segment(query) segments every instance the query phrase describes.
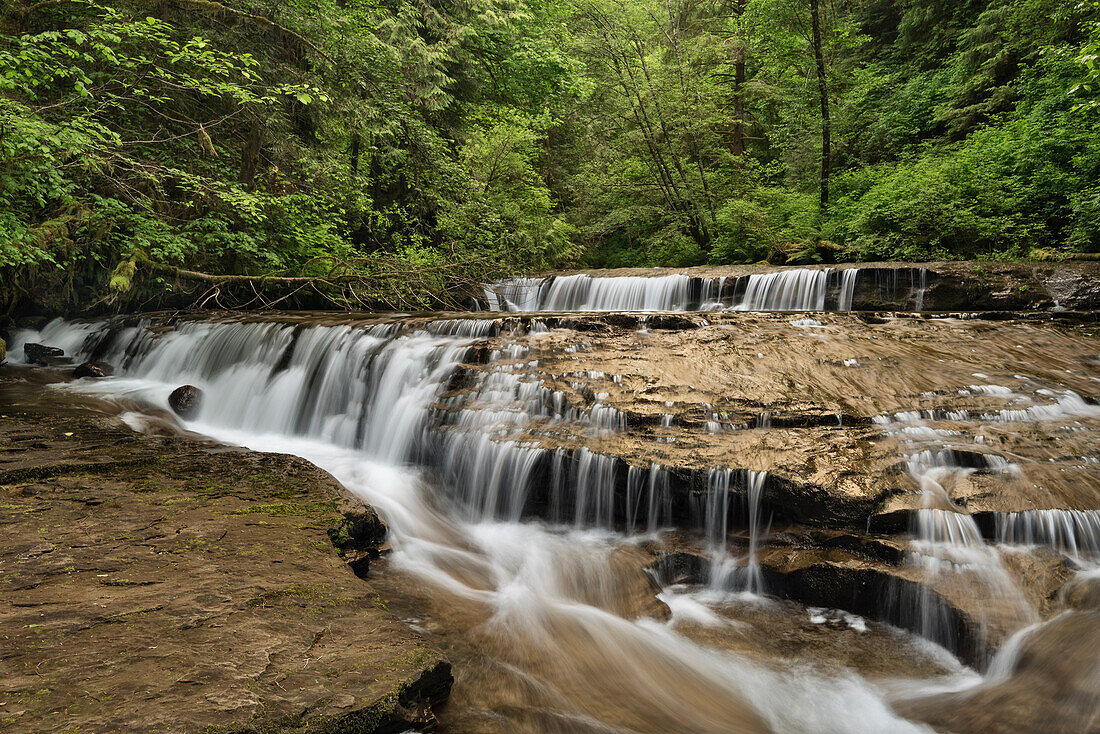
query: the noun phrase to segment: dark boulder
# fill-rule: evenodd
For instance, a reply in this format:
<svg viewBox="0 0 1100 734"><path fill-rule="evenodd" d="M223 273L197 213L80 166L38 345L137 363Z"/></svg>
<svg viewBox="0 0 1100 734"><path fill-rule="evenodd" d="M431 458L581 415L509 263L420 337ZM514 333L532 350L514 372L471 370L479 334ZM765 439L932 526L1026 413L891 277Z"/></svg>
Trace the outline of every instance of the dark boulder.
<svg viewBox="0 0 1100 734"><path fill-rule="evenodd" d="M168 400L170 406L180 417L189 418L197 414L201 406L203 396L203 392L197 387L190 385L186 385L178 388L171 393Z"/></svg>
<svg viewBox="0 0 1100 734"><path fill-rule="evenodd" d="M672 314L659 314L648 317L645 321L645 326L649 329L678 331L698 328L701 324L690 318L684 316Z"/></svg>
<svg viewBox="0 0 1100 734"><path fill-rule="evenodd" d="M36 343L26 343L24 347L25 361L30 364L38 364L44 366L50 364L50 360L64 357L64 350L58 348Z"/></svg>
<svg viewBox="0 0 1100 734"><path fill-rule="evenodd" d="M112 376L114 373L114 368L110 364L102 362L86 362L74 368L73 378L83 378L87 377L94 378L100 378Z"/></svg>

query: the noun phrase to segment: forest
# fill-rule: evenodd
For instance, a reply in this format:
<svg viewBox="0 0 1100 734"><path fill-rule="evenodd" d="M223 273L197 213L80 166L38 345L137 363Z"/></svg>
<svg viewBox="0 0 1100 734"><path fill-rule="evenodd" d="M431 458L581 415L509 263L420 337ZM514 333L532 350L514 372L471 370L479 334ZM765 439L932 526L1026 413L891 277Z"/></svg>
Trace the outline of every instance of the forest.
<svg viewBox="0 0 1100 734"><path fill-rule="evenodd" d="M412 308L445 305L472 282L551 269L748 263L799 264L885 260L1057 260L1100 252L1100 2L1047 0L236 0L7 0L0 19L0 316L30 298L64 309L138 308L177 301L197 305L290 305L314 298L344 306Z"/></svg>

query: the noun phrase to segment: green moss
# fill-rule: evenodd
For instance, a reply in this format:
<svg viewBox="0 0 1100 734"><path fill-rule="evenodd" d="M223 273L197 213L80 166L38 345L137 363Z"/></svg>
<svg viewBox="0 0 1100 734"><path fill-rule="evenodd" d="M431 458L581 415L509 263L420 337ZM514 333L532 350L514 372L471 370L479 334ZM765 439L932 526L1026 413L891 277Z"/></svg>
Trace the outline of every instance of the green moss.
<svg viewBox="0 0 1100 734"><path fill-rule="evenodd" d="M316 502L306 503L284 502L282 503L256 504L233 512L234 515L263 514L274 516L301 516L336 512L336 504L332 502Z"/></svg>
<svg viewBox="0 0 1100 734"><path fill-rule="evenodd" d="M251 608L286 605L325 607L332 607L348 603L352 600L334 595L332 588L322 584L293 584L283 588L267 592L250 600L246 605Z"/></svg>

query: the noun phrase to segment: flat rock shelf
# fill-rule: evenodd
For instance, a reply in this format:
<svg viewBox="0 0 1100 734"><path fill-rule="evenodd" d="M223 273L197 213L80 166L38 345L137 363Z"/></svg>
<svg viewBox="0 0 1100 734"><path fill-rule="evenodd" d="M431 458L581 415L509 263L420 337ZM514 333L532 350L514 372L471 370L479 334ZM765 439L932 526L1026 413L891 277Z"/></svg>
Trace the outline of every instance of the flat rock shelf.
<svg viewBox="0 0 1100 734"><path fill-rule="evenodd" d="M0 732L82 732L159 731L214 732L397 732L433 721L432 704L446 698L451 684L450 665L436 649L392 615L367 581L357 577L346 561L357 559L357 569L385 534L372 510L350 498L331 477L301 458L226 448L195 439L136 434L85 408L64 407L38 390L0 380L0 590L0 634L4 638L0 682Z"/></svg>

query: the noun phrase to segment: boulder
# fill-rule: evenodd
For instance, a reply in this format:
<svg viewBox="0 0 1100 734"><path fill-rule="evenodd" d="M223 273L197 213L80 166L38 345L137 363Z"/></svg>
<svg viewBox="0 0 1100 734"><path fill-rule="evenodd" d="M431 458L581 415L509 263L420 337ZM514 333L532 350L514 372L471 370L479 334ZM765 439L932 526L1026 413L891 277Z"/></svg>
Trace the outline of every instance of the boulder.
<svg viewBox="0 0 1100 734"><path fill-rule="evenodd" d="M1100 611L1100 573L1092 572L1082 572L1069 580L1062 589L1060 593L1061 600L1065 607L1082 611Z"/></svg>
<svg viewBox="0 0 1100 734"><path fill-rule="evenodd" d="M171 393L168 400L170 408L183 418L190 418L197 414L201 406L203 396L203 392L197 387L190 385L185 385L178 388Z"/></svg>
<svg viewBox="0 0 1100 734"><path fill-rule="evenodd" d="M51 359L64 357L64 350L54 347L37 343L26 343L24 347L25 361L30 364L36 364L44 366L48 365Z"/></svg>
<svg viewBox="0 0 1100 734"><path fill-rule="evenodd" d="M112 376L114 373L114 369L112 365L102 362L86 362L74 368L73 378L100 378Z"/></svg>
<svg viewBox="0 0 1100 734"><path fill-rule="evenodd" d="M1062 614L1027 632L1018 641L1018 647L1006 649L982 684L968 690L894 703L893 708L905 717L927 722L939 731L950 731L959 734L1013 734L1019 732L1095 732L1100 691L1096 684L1096 662L1100 657L1100 611L1074 611Z"/></svg>

